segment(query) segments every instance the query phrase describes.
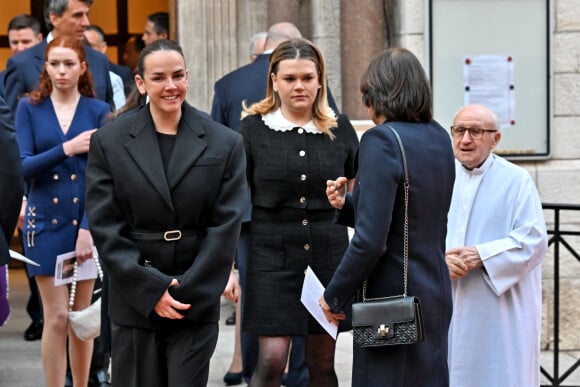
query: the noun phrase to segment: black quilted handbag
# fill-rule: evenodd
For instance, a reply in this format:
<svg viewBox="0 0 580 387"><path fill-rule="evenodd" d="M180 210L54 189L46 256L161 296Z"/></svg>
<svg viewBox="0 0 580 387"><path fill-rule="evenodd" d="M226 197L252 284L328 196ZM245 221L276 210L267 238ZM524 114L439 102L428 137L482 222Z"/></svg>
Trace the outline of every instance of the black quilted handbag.
<svg viewBox="0 0 580 387"><path fill-rule="evenodd" d="M420 302L417 297L407 296L397 296L392 298L378 299L368 299L364 302L354 304L352 310L353 340L360 347L377 347L391 345L413 344L424 340L424 333Z"/></svg>
<svg viewBox="0 0 580 387"><path fill-rule="evenodd" d="M362 294L363 301L352 305L353 342L360 347L379 347L383 346L412 344L424 341L425 336L420 302L419 298L407 295L408 259L408 210L409 180L407 168L406 157L401 139L395 129L387 125L394 134L400 147L404 173L405 210L404 215L404 259L403 274L404 290L402 295L389 297L366 299L367 280L364 281Z"/></svg>

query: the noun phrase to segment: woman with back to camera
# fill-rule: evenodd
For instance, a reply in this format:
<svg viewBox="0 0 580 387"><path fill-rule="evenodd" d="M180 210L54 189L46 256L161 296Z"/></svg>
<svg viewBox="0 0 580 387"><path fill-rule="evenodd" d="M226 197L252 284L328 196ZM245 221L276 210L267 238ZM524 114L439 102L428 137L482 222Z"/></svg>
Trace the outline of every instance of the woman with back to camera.
<svg viewBox="0 0 580 387"><path fill-rule="evenodd" d="M259 336L259 359L250 386L280 386L289 349L291 336L306 336L306 356L310 377L310 386L332 387L338 384L334 366L335 341L309 314L299 299L306 269L309 265L325 285L337 266L348 244L347 228L333 223L334 210L328 202L325 193L326 180L335 176L346 176L350 187L354 176L354 159L358 143L356 132L345 115L336 116L328 106L325 66L321 52L308 40L294 39L282 43L271 53L267 95L263 100L245 109L241 130L245 142L247 161L247 175L252 197L252 217L247 282L252 284L246 292L242 322L245 328Z"/></svg>
<svg viewBox="0 0 580 387"><path fill-rule="evenodd" d="M103 125L110 110L108 105L94 98L93 84L82 44L76 39L60 36L48 43L45 53L46 63L40 77L39 87L19 101L15 122L17 137L22 159L24 176L29 185L28 200L24 224L25 241L24 250L26 256L39 263L39 267L28 265L29 274L36 277L43 305L44 321L41 348L41 353L46 385L50 387L62 387L65 381L66 363L66 345L68 336L70 365L74 386L87 386L93 341L81 341L69 330L67 317L68 305L68 287L62 286L54 287L56 256L74 250L77 261L81 263L91 258L93 242L85 213L85 170L90 137L95 129ZM82 310L90 304L94 280L78 282L73 310Z"/></svg>
<svg viewBox="0 0 580 387"><path fill-rule="evenodd" d="M333 206L340 209L338 222L355 227L355 233L341 262L320 300L321 306L329 321L339 322L350 298L367 282L367 298L394 296L403 294L403 241L404 207L403 170L400 150L394 134L386 126L391 125L400 135L405 150L410 183L409 204L409 239L408 294L421 299L426 337L425 341L417 344L370 348L354 347L352 387L375 386L402 387L443 387L449 384L447 361L448 331L451 315L451 299L450 282L444 258L447 217L455 175L454 160L449 134L432 117L432 100L429 82L417 58L408 49L392 48L382 52L372 60L361 80L362 100L376 126L363 134L359 148L356 179L357 183L352 195L345 193L346 178L342 177L327 182L327 196Z"/></svg>
<svg viewBox="0 0 580 387"><path fill-rule="evenodd" d="M141 53L136 84L142 94L147 94L150 102L136 113L117 120L96 132L92 139L87 169L87 201L89 224L108 275L109 297L109 313L111 324L112 385L126 387L159 386L207 386L209 363L217 342L220 299L230 273L247 198L244 149L241 135L215 122L185 102L188 85L188 74L182 50L176 42L160 40L149 44Z"/></svg>

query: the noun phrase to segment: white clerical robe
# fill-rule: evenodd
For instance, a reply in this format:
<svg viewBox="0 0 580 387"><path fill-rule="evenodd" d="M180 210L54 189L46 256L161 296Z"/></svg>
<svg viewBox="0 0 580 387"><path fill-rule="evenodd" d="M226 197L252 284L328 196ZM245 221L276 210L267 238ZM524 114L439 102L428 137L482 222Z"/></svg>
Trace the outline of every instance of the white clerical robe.
<svg viewBox="0 0 580 387"><path fill-rule="evenodd" d="M522 168L492 154L480 168L469 171L456 162L456 178L448 220L447 249L464 246L475 246L481 256L484 267L470 271L468 275L458 280L452 280L453 314L449 332L450 387L534 387L540 385L540 342L542 305L541 282L541 261L547 249L547 236L540 198L530 175Z"/></svg>

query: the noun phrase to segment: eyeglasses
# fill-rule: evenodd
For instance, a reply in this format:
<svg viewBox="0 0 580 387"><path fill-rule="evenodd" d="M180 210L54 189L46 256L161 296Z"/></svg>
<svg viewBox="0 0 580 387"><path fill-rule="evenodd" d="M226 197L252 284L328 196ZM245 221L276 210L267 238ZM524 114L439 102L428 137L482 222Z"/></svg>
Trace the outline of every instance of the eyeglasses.
<svg viewBox="0 0 580 387"><path fill-rule="evenodd" d="M478 139L482 137L484 133L488 132L493 133L499 131L494 129L472 128L467 128L459 126L451 126L451 133L454 138L458 139L463 137L466 131L468 132L471 139Z"/></svg>

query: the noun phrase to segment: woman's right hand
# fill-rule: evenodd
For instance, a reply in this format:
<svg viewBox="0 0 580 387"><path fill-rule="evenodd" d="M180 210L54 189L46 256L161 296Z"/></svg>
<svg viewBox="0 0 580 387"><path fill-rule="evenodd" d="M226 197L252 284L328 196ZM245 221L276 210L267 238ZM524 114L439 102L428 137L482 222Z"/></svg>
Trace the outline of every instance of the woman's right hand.
<svg viewBox="0 0 580 387"><path fill-rule="evenodd" d="M179 285L178 279L172 279L171 283L169 284L168 289L164 292L162 296L155 306L154 311L161 317L171 319L183 319L184 315L179 312L180 310L184 311L191 308L191 304L184 304L174 299L169 293L169 288L173 286Z"/></svg>
<svg viewBox="0 0 580 387"><path fill-rule="evenodd" d="M241 288L238 281L237 277L232 270L230 273L229 279L224 290L222 294L225 298L233 302L237 303L239 299L241 292Z"/></svg>
<svg viewBox="0 0 580 387"><path fill-rule="evenodd" d="M333 207L337 209L341 209L344 205L347 188L347 181L346 177L340 177L335 180L327 180L326 185L327 185L326 192L327 197L329 202Z"/></svg>
<svg viewBox="0 0 580 387"><path fill-rule="evenodd" d="M88 153L89 147L91 134L97 129L93 129L89 130L83 132L76 136L72 139L63 143L63 148L65 155L69 157L78 154Z"/></svg>

